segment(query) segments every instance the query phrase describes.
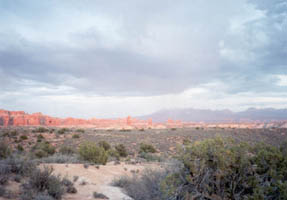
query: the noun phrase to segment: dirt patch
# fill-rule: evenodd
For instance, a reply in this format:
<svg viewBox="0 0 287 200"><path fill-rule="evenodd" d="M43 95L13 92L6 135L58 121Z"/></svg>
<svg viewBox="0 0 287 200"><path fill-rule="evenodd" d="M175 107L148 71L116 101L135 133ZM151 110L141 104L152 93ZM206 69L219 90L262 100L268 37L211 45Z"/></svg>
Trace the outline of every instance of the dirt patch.
<svg viewBox="0 0 287 200"><path fill-rule="evenodd" d="M59 174L68 178L73 181L74 177L78 175L78 179L75 183L75 186L78 192L75 194L67 194L62 198L65 200L84 200L95 199L92 194L95 192L101 193L107 196L111 200L127 200L131 198L124 194L124 193L120 188L114 187L110 185L113 180L123 175L132 175L135 171L139 171L139 173L146 168L155 168L159 167L155 164L148 164L132 165L124 164L114 165L113 163L109 163L104 166L100 165L98 169L96 165L85 168L83 164L51 164L46 166L51 166L55 169L55 174Z"/></svg>

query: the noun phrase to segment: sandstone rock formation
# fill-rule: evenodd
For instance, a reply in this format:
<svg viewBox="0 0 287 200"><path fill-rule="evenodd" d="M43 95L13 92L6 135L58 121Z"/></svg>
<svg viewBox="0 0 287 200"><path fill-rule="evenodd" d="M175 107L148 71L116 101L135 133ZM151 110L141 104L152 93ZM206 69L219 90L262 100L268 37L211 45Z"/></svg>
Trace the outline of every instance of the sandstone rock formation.
<svg viewBox="0 0 287 200"><path fill-rule="evenodd" d="M164 123L153 123L152 119L150 118L146 120L141 120L128 116L127 118L111 119L101 119L95 118L89 119L65 118L66 119L57 118L45 115L41 113L37 113L29 114L22 111L14 111L0 110L0 127L11 126L89 126L101 129L145 129L150 128L157 129L172 128L170 129L187 127L192 128L192 127L215 128L287 128L287 121L262 122L258 121L254 122L239 122L235 123L231 122L221 123L207 123L201 122L197 123L191 122L183 122L179 120L175 120L169 119Z"/></svg>

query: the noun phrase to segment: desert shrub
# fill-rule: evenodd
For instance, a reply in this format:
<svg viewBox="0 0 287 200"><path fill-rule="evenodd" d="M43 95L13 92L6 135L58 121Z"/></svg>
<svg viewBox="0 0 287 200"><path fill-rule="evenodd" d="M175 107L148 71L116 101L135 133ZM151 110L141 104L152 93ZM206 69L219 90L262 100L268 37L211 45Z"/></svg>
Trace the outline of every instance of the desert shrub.
<svg viewBox="0 0 287 200"><path fill-rule="evenodd" d="M61 135L61 134L65 134L65 133L70 131L70 130L66 128L62 128L58 130L57 133Z"/></svg>
<svg viewBox="0 0 287 200"><path fill-rule="evenodd" d="M131 177L124 176L117 179L112 182L112 185L115 186L123 188L127 194L131 197L136 200L140 200L161 199L165 199L164 194L161 189L161 183L167 175L167 173L168 172L164 171L146 170L140 175L135 175Z"/></svg>
<svg viewBox="0 0 287 200"><path fill-rule="evenodd" d="M19 144L18 143L17 147L16 147L19 152L23 152L24 150L23 146Z"/></svg>
<svg viewBox="0 0 287 200"><path fill-rule="evenodd" d="M80 138L80 135L78 134L73 134L72 138L76 139Z"/></svg>
<svg viewBox="0 0 287 200"><path fill-rule="evenodd" d="M29 176L28 184L25 186L37 192L38 193L42 193L46 192L47 194L55 199L61 199L61 198L64 193L64 188L61 181L60 177L55 176L51 173L53 173L53 168L46 167L45 166L43 170L38 169L34 170L30 177Z"/></svg>
<svg viewBox="0 0 287 200"><path fill-rule="evenodd" d="M113 149L109 149L108 152L109 157L114 158L117 160L120 160L120 155L117 150Z"/></svg>
<svg viewBox="0 0 287 200"><path fill-rule="evenodd" d="M70 155L65 154L61 154L57 153L55 154L54 154L50 156L45 157L45 156L39 159L38 161L41 163L80 163L80 160L74 155L68 154Z"/></svg>
<svg viewBox="0 0 287 200"><path fill-rule="evenodd" d="M83 129L77 129L76 132L81 133L85 133L85 130Z"/></svg>
<svg viewBox="0 0 287 200"><path fill-rule="evenodd" d="M106 164L108 157L108 156L107 152L104 150L105 149L96 145L98 144L90 142L86 142L82 144L81 144L79 148L79 155L85 160L92 162L96 164Z"/></svg>
<svg viewBox="0 0 287 200"><path fill-rule="evenodd" d="M94 192L93 195L94 198L101 199L110 199L105 195L101 193L95 192Z"/></svg>
<svg viewBox="0 0 287 200"><path fill-rule="evenodd" d="M20 138L20 140L27 140L29 138L25 135L21 135Z"/></svg>
<svg viewBox="0 0 287 200"><path fill-rule="evenodd" d="M104 141L101 141L97 144L101 147L103 147L107 152L111 147L111 146L108 142Z"/></svg>
<svg viewBox="0 0 287 200"><path fill-rule="evenodd" d="M139 157L144 159L149 162L162 162L163 160L163 158L161 156L150 153L141 152L138 156Z"/></svg>
<svg viewBox="0 0 287 200"><path fill-rule="evenodd" d="M38 158L43 158L48 156L48 153L40 149L38 151L37 149L34 153L34 155Z"/></svg>
<svg viewBox="0 0 287 200"><path fill-rule="evenodd" d="M127 157L128 154L126 148L123 144L120 144L115 146L115 150L117 151L121 158L122 157Z"/></svg>
<svg viewBox="0 0 287 200"><path fill-rule="evenodd" d="M0 141L0 159L4 159L8 157L11 153L11 152L10 148L7 143Z"/></svg>
<svg viewBox="0 0 287 200"><path fill-rule="evenodd" d="M44 127L40 127L31 131L34 133L42 133L49 132L49 129L48 129Z"/></svg>
<svg viewBox="0 0 287 200"><path fill-rule="evenodd" d="M131 129L127 129L123 128L124 129L120 129L119 131L124 132L131 132Z"/></svg>
<svg viewBox="0 0 287 200"><path fill-rule="evenodd" d="M155 153L156 151L156 150L152 145L148 144L146 144L142 143L141 145L140 143L140 148L139 153Z"/></svg>
<svg viewBox="0 0 287 200"><path fill-rule="evenodd" d="M282 151L278 148L261 144L251 147L244 143L236 143L229 139L216 138L202 141L203 142L196 142L180 154L179 159L183 163L183 167L179 172L168 175L166 179L161 184L166 197L164 198L179 199L187 199L191 198L198 199L277 199L285 199L287 186L287 158L282 155Z"/></svg>
<svg viewBox="0 0 287 200"><path fill-rule="evenodd" d="M59 150L59 151L61 154L70 155L74 154L75 152L74 148L73 148L70 146L61 146Z"/></svg>
<svg viewBox="0 0 287 200"><path fill-rule="evenodd" d="M56 152L56 148L47 142L40 142L42 143L38 143L32 148L32 152L33 151L35 152L35 156L39 158L42 158L47 156L52 155Z"/></svg>
<svg viewBox="0 0 287 200"><path fill-rule="evenodd" d="M24 158L19 157L11 157L1 161L0 164L0 168L2 165L5 169L6 167L6 173L12 173L17 174L23 176L29 176L34 169L35 171L36 166L34 162L29 160L25 160ZM7 171L8 170L10 171Z"/></svg>
<svg viewBox="0 0 287 200"><path fill-rule="evenodd" d="M131 178L127 176L122 176L118 178L113 180L111 184L111 185L116 187L125 188L130 184L131 180Z"/></svg>

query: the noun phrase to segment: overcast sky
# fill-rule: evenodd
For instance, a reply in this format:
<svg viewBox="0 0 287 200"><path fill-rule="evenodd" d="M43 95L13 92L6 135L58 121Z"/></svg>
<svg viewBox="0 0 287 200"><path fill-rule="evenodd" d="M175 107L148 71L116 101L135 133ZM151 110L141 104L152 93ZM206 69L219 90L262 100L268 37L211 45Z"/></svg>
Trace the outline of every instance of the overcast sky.
<svg viewBox="0 0 287 200"><path fill-rule="evenodd" d="M30 113L39 112L55 116L64 117L68 116L89 118L124 117L128 115L137 116L168 108L197 108L243 110L249 107L264 107L287 108L287 0L239 0L235 1L225 0L212 1L208 0L105 0L48 0L44 1L34 0L0 0L0 108L12 110L23 110Z"/></svg>

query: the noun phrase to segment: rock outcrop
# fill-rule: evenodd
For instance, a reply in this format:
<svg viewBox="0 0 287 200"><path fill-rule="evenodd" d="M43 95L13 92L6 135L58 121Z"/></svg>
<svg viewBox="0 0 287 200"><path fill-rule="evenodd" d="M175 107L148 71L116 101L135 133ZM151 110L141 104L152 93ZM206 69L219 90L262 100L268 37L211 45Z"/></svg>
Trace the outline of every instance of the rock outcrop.
<svg viewBox="0 0 287 200"><path fill-rule="evenodd" d="M66 119L57 118L45 115L41 113L37 113L29 114L22 111L14 111L0 110L0 126L92 126L100 128L131 128L129 127L136 128L145 128L152 127L152 119L146 120L140 120L133 118L129 116L127 118L119 119L99 119L95 118L89 119L65 118Z"/></svg>
<svg viewBox="0 0 287 200"><path fill-rule="evenodd" d="M128 116L127 118L111 119L100 119L96 118L88 119L68 118L62 119L49 116L38 113L29 114L22 111L14 111L0 110L0 127L13 126L88 126L97 128L102 129L123 129L127 130L132 129L144 129L151 128L155 129L176 128L192 127L215 128L287 128L287 121L262 122L258 121L254 122L239 122L235 123L231 122L227 123L207 123L201 122L197 123L193 122L183 122L179 120L175 120L169 119L164 123L154 123L152 119L150 118L146 120L141 120Z"/></svg>

